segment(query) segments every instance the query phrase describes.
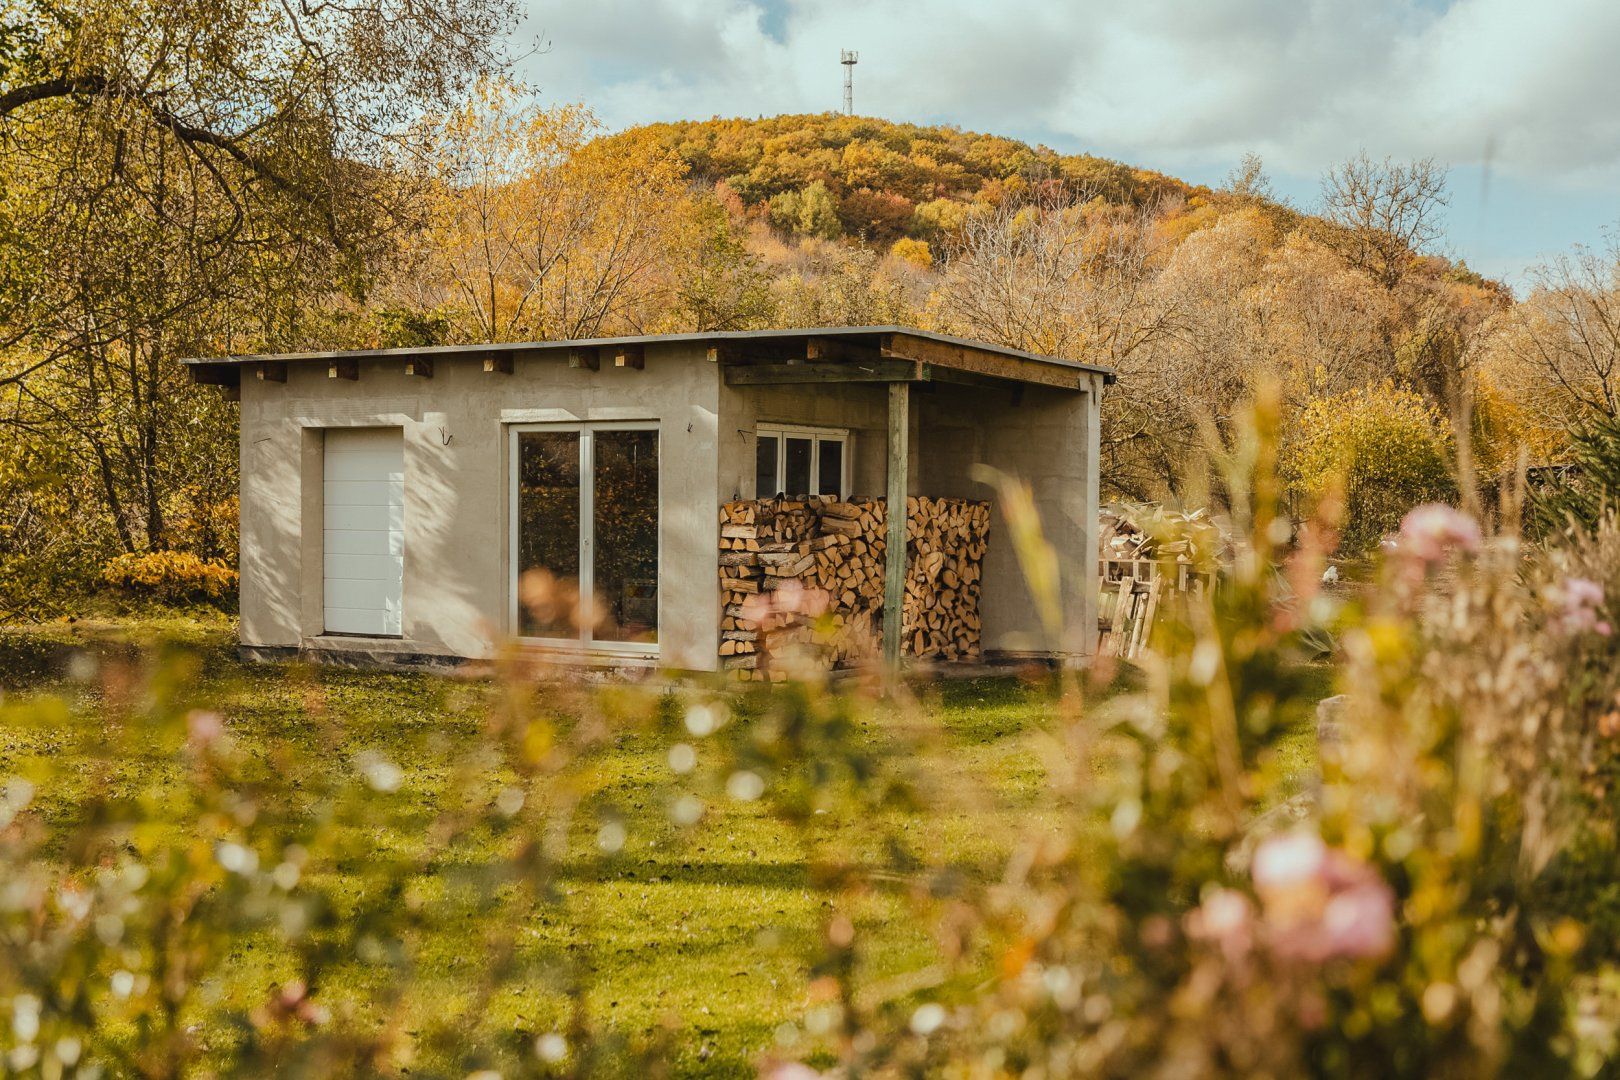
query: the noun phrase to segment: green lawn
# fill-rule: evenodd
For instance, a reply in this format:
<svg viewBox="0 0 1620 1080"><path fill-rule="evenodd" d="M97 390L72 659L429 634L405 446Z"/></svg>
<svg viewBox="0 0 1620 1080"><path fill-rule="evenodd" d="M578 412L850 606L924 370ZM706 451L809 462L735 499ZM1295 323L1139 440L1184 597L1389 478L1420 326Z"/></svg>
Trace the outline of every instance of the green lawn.
<svg viewBox="0 0 1620 1080"><path fill-rule="evenodd" d="M668 1039L676 1072L747 1076L786 1023L802 1020L824 912L833 895L811 877L811 866L840 861L879 865L894 845L929 863L948 862L969 875L994 875L1017 839L1054 828L1063 803L1051 780L1072 770L1045 690L1005 677L922 687L915 709L857 713L851 737L860 749L907 779L921 809L835 810L796 828L771 813L767 801L739 802L710 787L705 820L692 829L673 823L670 807L694 780L671 771L668 732L627 723L570 766L568 783L575 802L553 902L526 919L512 947L531 973L507 982L491 1001L469 998L467 974L483 964L489 928L474 914L425 927L415 942L410 1017L521 1032L529 1039L564 1024L563 984L575 985L593 1025L638 1041ZM95 726L105 708L99 678L72 656L88 644L114 665L161 640L195 655L195 682L182 692L221 711L240 746L273 762L274 748L291 742L314 748L315 769L352 770L356 754L368 749L402 765L404 776L391 824L349 838L360 857L423 858L424 831L467 764L461 753L499 698L496 683L422 675L244 665L236 660L227 623L174 619L107 625L61 625L0 631L0 778L33 757L73 752L53 731L10 722L41 695L61 695L74 724ZM929 898L905 874L877 873L872 887L840 898L855 918L863 985L876 999L899 999L940 982ZM278 977L277 951L270 940L248 940L233 955L222 1001L248 1005ZM502 840L493 834L427 856L415 890L441 900L454 894L458 873L476 867ZM109 782L76 762L36 800L55 829L71 825L87 784ZM149 752L117 763L114 784L180 775L174 750L154 745ZM1313 764L1313 739L1303 730L1286 745L1284 770L1304 772ZM364 996L373 974L357 962L328 994ZM601 823L622 821L624 847L609 855L599 849ZM616 690L624 701L647 707L657 690ZM364 903L365 867L354 864L353 901ZM204 1032L204 1041L231 1039L229 1032Z"/></svg>

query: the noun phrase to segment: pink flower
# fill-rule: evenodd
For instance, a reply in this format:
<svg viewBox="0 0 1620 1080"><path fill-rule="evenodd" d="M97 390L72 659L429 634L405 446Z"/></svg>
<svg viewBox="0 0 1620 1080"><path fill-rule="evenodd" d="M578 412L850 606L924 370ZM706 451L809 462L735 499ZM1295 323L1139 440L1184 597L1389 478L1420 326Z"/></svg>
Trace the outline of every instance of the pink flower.
<svg viewBox="0 0 1620 1080"><path fill-rule="evenodd" d="M1291 832L1270 837L1260 844L1254 856L1252 874L1256 886L1262 893L1296 887L1321 877L1327 862L1327 848L1317 834L1302 830Z"/></svg>
<svg viewBox="0 0 1620 1080"><path fill-rule="evenodd" d="M1604 590L1601 585L1587 578L1567 578L1562 585L1567 602L1573 606L1596 607L1604 602Z"/></svg>
<svg viewBox="0 0 1620 1080"><path fill-rule="evenodd" d="M1612 633L1612 624L1598 617L1605 600L1605 592L1602 585L1587 578L1570 577L1549 589L1547 598L1554 611L1556 625L1569 635L1590 632L1606 637Z"/></svg>
<svg viewBox="0 0 1620 1080"><path fill-rule="evenodd" d="M1217 946L1228 961L1236 960L1249 952L1253 943L1254 912L1252 903L1246 895L1238 891L1224 888L1215 888L1208 892L1199 907L1188 914L1186 921L1188 937Z"/></svg>
<svg viewBox="0 0 1620 1080"><path fill-rule="evenodd" d="M1438 563L1454 550L1473 552L1478 550L1482 537L1478 523L1455 508L1438 503L1422 504L1408 512L1402 520L1398 536L1399 550L1424 563Z"/></svg>
<svg viewBox="0 0 1620 1080"><path fill-rule="evenodd" d="M1395 943L1394 896L1389 886L1375 876L1335 895L1329 900L1321 921L1325 947L1328 955L1355 958L1383 957L1390 952Z"/></svg>
<svg viewBox="0 0 1620 1080"><path fill-rule="evenodd" d="M761 1077L765 1080L819 1080L824 1074L800 1062L789 1061L771 1064L762 1070Z"/></svg>
<svg viewBox="0 0 1620 1080"><path fill-rule="evenodd" d="M763 629L789 623L797 616L819 617L827 612L831 605L831 595L822 589L806 588L798 580L788 579L777 589L748 596L743 605L743 618L761 623Z"/></svg>
<svg viewBox="0 0 1620 1080"><path fill-rule="evenodd" d="M1267 839L1256 852L1251 874L1264 905L1264 922L1269 946L1278 957L1318 964L1336 958L1353 959L1383 956L1393 948L1395 938L1394 893L1373 866L1339 849L1328 848L1315 833L1300 831Z"/></svg>
<svg viewBox="0 0 1620 1080"><path fill-rule="evenodd" d="M212 746L225 734L224 720L220 714L212 711L192 710L186 714L187 742L193 749L202 750Z"/></svg>

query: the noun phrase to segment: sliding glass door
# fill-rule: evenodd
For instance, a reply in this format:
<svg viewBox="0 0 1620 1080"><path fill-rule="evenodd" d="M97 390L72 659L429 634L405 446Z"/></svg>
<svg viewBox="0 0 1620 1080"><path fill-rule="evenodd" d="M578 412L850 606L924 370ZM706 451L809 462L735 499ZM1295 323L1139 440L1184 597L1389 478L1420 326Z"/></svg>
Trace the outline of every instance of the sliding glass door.
<svg viewBox="0 0 1620 1080"><path fill-rule="evenodd" d="M573 645L594 645L615 650L654 651L658 641L658 529L659 515L658 436L655 424L515 426L511 432L511 486L513 626L519 637Z"/></svg>

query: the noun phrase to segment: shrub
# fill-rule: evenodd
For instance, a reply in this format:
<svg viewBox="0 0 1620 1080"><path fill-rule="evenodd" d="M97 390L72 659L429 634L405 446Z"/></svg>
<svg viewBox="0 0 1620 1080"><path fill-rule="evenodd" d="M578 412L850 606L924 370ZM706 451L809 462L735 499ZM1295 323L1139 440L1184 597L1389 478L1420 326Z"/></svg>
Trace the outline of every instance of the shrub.
<svg viewBox="0 0 1620 1080"><path fill-rule="evenodd" d="M126 553L111 560L102 568L102 580L134 597L168 603L216 602L226 598L237 585L239 575L223 563L203 560L188 552L156 551L140 553Z"/></svg>
<svg viewBox="0 0 1620 1080"><path fill-rule="evenodd" d="M890 250L892 256L921 270L931 269L933 262L933 255L928 242L904 237L894 242Z"/></svg>
<svg viewBox="0 0 1620 1080"><path fill-rule="evenodd" d="M1419 395L1388 382L1310 401L1295 427L1297 435L1285 455L1284 472L1297 493L1313 504L1341 488L1344 501L1341 543L1347 553L1365 553L1396 528L1407 511L1418 504L1454 498L1455 485L1450 468L1452 440L1443 417Z"/></svg>
<svg viewBox="0 0 1620 1080"><path fill-rule="evenodd" d="M793 190L784 191L771 198L769 205L769 217L772 224L785 232L813 236L828 240L838 239L842 234L837 201L825 184L818 180L797 191Z"/></svg>
<svg viewBox="0 0 1620 1080"><path fill-rule="evenodd" d="M901 195L862 188L846 194L838 204L838 217L844 234L863 238L875 244L881 244L902 236L910 225L914 209L912 202Z"/></svg>
<svg viewBox="0 0 1620 1080"><path fill-rule="evenodd" d="M1579 532L1589 532L1620 505L1620 418L1595 415L1572 428L1569 434L1569 462L1551 475L1541 487L1533 491L1530 501L1531 526L1538 534L1547 535L1573 528Z"/></svg>

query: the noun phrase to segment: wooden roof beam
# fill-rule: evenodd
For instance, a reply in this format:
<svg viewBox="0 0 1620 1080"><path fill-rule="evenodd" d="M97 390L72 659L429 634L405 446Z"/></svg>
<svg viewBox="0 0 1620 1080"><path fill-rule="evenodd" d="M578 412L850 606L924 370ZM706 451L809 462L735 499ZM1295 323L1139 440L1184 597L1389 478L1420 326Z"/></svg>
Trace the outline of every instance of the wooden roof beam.
<svg viewBox="0 0 1620 1080"><path fill-rule="evenodd" d="M1086 389L1092 374L1088 370L1067 368L1045 362L904 334L883 334L879 351L883 357L917 361L939 368L946 368L990 377L1071 390Z"/></svg>
<svg viewBox="0 0 1620 1080"><path fill-rule="evenodd" d="M875 360L867 362L841 363L787 363L726 366L723 370L726 383L730 386L773 385L800 385L854 383L903 383L926 382L933 376L928 366L919 362L907 360Z"/></svg>
<svg viewBox="0 0 1620 1080"><path fill-rule="evenodd" d="M812 362L835 361L874 361L880 359L879 350L874 346L845 339L812 336L805 339L805 359Z"/></svg>

